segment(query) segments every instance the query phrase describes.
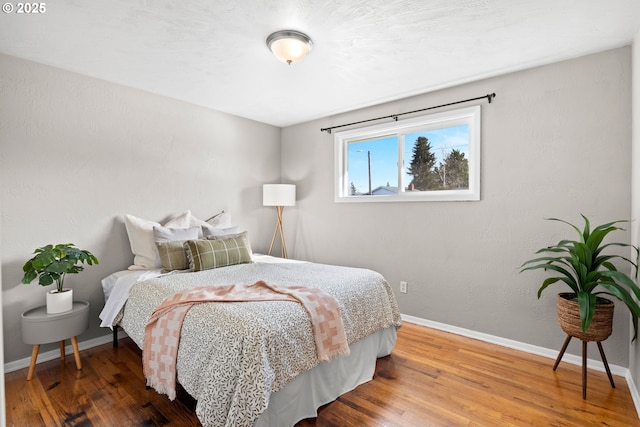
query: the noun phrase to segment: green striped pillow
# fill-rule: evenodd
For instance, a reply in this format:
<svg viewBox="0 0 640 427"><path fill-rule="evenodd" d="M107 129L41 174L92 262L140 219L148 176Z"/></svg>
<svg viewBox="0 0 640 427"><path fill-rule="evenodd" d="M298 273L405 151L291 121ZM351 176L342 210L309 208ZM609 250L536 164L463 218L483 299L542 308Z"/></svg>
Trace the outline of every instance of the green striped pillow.
<svg viewBox="0 0 640 427"><path fill-rule="evenodd" d="M227 266L252 262L250 246L246 231L237 236L212 240L187 240L183 244L189 262L189 266L192 271L199 271Z"/></svg>

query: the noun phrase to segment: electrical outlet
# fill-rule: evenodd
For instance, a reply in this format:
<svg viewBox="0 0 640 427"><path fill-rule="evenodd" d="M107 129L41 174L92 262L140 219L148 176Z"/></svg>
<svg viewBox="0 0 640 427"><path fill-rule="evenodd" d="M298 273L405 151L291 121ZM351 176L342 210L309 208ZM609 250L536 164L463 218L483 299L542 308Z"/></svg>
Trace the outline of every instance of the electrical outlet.
<svg viewBox="0 0 640 427"><path fill-rule="evenodd" d="M408 283L405 281L401 281L400 284L400 292L406 294L408 291Z"/></svg>

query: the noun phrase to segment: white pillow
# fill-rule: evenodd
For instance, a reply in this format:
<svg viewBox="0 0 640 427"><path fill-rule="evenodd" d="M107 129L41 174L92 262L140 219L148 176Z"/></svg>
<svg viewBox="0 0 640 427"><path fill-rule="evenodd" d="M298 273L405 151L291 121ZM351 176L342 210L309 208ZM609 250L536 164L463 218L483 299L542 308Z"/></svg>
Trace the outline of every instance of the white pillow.
<svg viewBox="0 0 640 427"><path fill-rule="evenodd" d="M129 270L146 270L160 267L161 265L159 253L155 245L154 226L162 226L159 223L138 218L128 214L124 216L126 228L130 243L131 250L134 255L134 264L129 267ZM191 212L187 210L178 216L167 222L164 226L170 228L189 228L191 225L192 217Z"/></svg>
<svg viewBox="0 0 640 427"><path fill-rule="evenodd" d="M206 224L207 224L213 227L220 228L227 228L232 227L231 216L230 212L223 211L206 220Z"/></svg>
<svg viewBox="0 0 640 427"><path fill-rule="evenodd" d="M187 210L165 223L163 227L174 228L188 228L194 225L192 223L194 218L192 215L190 210Z"/></svg>
<svg viewBox="0 0 640 427"><path fill-rule="evenodd" d="M190 226L199 226L202 228L202 232L199 238L201 238L214 235L217 231L228 228L232 228L231 221L231 214L228 212L222 211L206 221L203 221L191 215L191 221ZM233 232L237 234L237 231Z"/></svg>
<svg viewBox="0 0 640 427"><path fill-rule="evenodd" d="M155 241L176 241L193 240L198 239L202 231L201 227L179 228L175 228L163 227L158 225L154 225L153 230Z"/></svg>

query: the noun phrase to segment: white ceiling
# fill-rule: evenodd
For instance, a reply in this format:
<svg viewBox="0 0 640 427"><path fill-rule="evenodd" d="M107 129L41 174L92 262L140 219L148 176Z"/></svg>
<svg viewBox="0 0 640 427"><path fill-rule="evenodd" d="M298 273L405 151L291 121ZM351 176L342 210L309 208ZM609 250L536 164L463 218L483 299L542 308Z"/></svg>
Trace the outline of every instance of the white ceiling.
<svg viewBox="0 0 640 427"><path fill-rule="evenodd" d="M40 15L0 14L0 52L278 126L285 126L488 77L630 44L640 27L640 0L213 0L58 0L46 2L46 11ZM269 34L280 29L296 29L311 36L315 47L308 57L291 67L274 59L264 41Z"/></svg>

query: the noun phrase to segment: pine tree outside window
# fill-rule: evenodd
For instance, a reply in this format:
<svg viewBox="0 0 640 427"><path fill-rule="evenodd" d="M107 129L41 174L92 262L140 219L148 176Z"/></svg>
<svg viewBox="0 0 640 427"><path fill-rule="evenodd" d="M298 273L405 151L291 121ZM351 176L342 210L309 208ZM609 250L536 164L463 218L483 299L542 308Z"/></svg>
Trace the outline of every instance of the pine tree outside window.
<svg viewBox="0 0 640 427"><path fill-rule="evenodd" d="M447 201L469 201L480 200L480 105L388 123L335 133L335 202Z"/></svg>

